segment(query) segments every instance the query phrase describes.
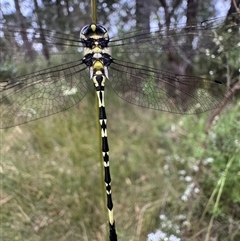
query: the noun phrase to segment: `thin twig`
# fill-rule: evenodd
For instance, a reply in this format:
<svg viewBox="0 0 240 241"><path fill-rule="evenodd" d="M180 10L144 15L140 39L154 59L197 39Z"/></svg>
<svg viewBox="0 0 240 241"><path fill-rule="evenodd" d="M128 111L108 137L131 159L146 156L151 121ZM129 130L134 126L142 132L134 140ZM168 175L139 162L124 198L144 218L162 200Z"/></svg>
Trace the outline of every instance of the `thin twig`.
<svg viewBox="0 0 240 241"><path fill-rule="evenodd" d="M235 83L231 90L232 91L228 93L225 97L223 101L223 105L219 108L212 112L212 113L207 123L206 127L205 134L208 135L209 131L216 116L219 115L224 108L228 103L229 101L235 93L239 90L240 90L240 79L239 81Z"/></svg>

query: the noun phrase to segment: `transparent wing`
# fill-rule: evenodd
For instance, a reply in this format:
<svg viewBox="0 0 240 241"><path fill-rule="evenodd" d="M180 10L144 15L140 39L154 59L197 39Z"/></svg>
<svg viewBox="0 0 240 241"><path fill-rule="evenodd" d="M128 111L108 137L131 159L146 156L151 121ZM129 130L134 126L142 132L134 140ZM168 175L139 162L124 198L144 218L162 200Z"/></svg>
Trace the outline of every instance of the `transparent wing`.
<svg viewBox="0 0 240 241"><path fill-rule="evenodd" d="M175 53L190 65L194 65L193 59L201 52L203 53L207 48L217 52L219 45L213 42L216 33L215 29L222 25L225 19L213 19L200 24L183 27L179 26L167 30L147 31L143 30L125 34L118 38L113 38L110 43L113 53L114 62L110 67L109 71L111 84L114 90L120 97L129 102L143 107L178 113L199 113L221 106L224 96L229 90L226 86L216 82L194 77L170 74L161 70L169 70L169 57L165 53ZM9 127L27 122L53 114L66 109L79 102L84 96L87 90L86 80L90 78L81 60L82 55L79 51L80 41L78 36L61 33L42 29L30 28L24 31L17 27L0 25L1 57L4 66L10 62L12 66L17 67L21 77L15 77L14 68L11 74L0 74L0 99L1 113L0 120L1 128ZM229 33L226 39L232 39L226 43L228 48L236 48L234 38L239 39L239 32L233 34ZM36 66L39 68L39 63L43 70L36 72L34 62L38 62ZM44 69L52 64L58 66ZM127 63L126 61L131 61L138 64ZM26 71L20 71L23 65ZM34 73L27 75L25 74L34 71Z"/></svg>
<svg viewBox="0 0 240 241"><path fill-rule="evenodd" d="M173 27L169 27L168 29L159 27L148 30L142 30L124 34L120 37L112 38L109 45L112 47L114 56L118 59L123 59L127 61L133 61L142 64L148 63L152 67L164 69L169 66L169 59L175 59L175 61L187 63L188 65L193 66L197 63L197 59L201 61L199 57L213 54L217 57L223 51L227 52L234 49L238 48L237 44L240 36L238 30L234 32L229 30L240 27L240 21L230 22L229 20L227 24L226 18L214 18L216 19L207 20L198 24L186 25L177 25ZM240 19L240 15L235 14L234 17ZM144 63L145 59L147 62Z"/></svg>
<svg viewBox="0 0 240 241"><path fill-rule="evenodd" d="M110 76L109 80L113 89L119 97L132 104L143 107L163 111L184 114L193 114L205 112L209 110L218 108L225 104L226 98L231 90L225 85L218 82L208 80L192 76L185 76L177 75L136 64L114 60L110 68Z"/></svg>
<svg viewBox="0 0 240 241"><path fill-rule="evenodd" d="M79 31L77 36L70 34L66 34L50 30L29 27L24 30L17 26L6 25L0 24L0 37L2 37L1 42L1 48L4 62L8 61L7 57L10 56L12 62L17 64L23 60L26 62L33 62L48 61L57 54L58 63L66 63L75 59L82 57L82 53L79 53L79 49L82 45L79 38ZM11 57L14 55L14 58Z"/></svg>
<svg viewBox="0 0 240 241"><path fill-rule="evenodd" d="M78 36L71 34L67 34L51 30L30 27L23 30L19 26L2 24L1 26L0 24L0 31L4 33L5 38L10 39L14 37L15 40L18 40L18 43L22 43L23 45L23 39L27 40L27 39L32 42L42 43L45 41L48 45L53 47L62 45L65 46L73 47L77 47L81 46L81 43L79 37L80 30L77 35Z"/></svg>
<svg viewBox="0 0 240 241"><path fill-rule="evenodd" d="M164 46L168 42L170 46L175 47L180 45L185 40L190 37L199 37L204 36L205 39L207 36L212 37L214 36L213 31L219 29L223 27L226 30L236 26L240 26L240 15L238 14L232 14L232 19L234 16L234 22L228 21L227 25L226 17L222 17L210 19L199 23L193 23L188 25L182 24L178 24L175 26L169 26L169 28L163 27L162 29L160 26L152 28L148 30L139 30L124 34L119 37L119 36L112 38L110 42L110 46L114 47L119 46L124 47L120 51L122 50L123 52L133 50L133 47L143 44L141 47L143 49L151 49L158 50L158 47ZM178 45L172 45L173 42L171 42L176 36L178 40ZM237 22L236 19L239 19Z"/></svg>
<svg viewBox="0 0 240 241"><path fill-rule="evenodd" d="M0 105L1 109L0 122L0 128L6 128L38 119L67 109L78 103L85 95L87 91L87 84L86 82L89 78L89 74L85 69L87 68L79 61L53 67L40 71L16 78L0 82Z"/></svg>

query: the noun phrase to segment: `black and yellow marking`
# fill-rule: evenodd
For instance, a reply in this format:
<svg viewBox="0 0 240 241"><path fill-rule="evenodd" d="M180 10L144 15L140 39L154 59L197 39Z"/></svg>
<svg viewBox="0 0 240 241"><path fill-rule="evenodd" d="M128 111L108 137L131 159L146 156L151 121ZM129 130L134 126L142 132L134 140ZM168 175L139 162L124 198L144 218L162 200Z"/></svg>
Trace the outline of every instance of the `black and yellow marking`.
<svg viewBox="0 0 240 241"><path fill-rule="evenodd" d="M113 212L113 207L111 187L111 180L109 160L109 149L107 135L107 118L105 109L104 96L104 92L105 82L108 77L108 68L112 61L108 47L108 43L109 39L108 34L105 28L98 24L92 24L84 27L81 32L80 36L82 41L85 45L83 62L89 67L90 77L93 81L98 99L99 109L99 121L101 129L102 149L102 153L104 169L104 176L105 186L107 198L107 203L109 223L109 227L110 231L109 238L110 241L117 241L117 236L115 228L115 222Z"/></svg>

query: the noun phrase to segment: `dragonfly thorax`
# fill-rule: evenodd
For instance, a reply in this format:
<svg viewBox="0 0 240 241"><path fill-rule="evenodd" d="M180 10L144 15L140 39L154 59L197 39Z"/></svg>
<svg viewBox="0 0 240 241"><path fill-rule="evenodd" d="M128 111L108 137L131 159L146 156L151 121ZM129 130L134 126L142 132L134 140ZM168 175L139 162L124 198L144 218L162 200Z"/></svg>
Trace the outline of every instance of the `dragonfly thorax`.
<svg viewBox="0 0 240 241"><path fill-rule="evenodd" d="M108 68L111 64L113 61L113 60L110 54L102 52L100 53L95 53L94 51L90 53L88 53L86 54L83 59L83 63L85 63L88 68L89 66L90 74L90 78L94 78L93 77L97 71L99 74L99 71L108 78Z"/></svg>
<svg viewBox="0 0 240 241"><path fill-rule="evenodd" d="M84 27L83 27L80 34L81 42L83 43L84 47L84 55L83 62L89 67L90 73L90 78L92 78L100 73L108 78L108 68L111 64L113 60L110 54L110 49L108 48L109 38L107 31L102 25L98 24L91 24Z"/></svg>

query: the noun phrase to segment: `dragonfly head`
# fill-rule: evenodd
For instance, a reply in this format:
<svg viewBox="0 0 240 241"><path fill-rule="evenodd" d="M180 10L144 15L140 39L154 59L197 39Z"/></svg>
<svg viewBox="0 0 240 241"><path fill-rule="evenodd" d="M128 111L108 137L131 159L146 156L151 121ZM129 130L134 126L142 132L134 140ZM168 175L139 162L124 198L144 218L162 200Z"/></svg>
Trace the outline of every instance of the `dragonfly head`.
<svg viewBox="0 0 240 241"><path fill-rule="evenodd" d="M99 24L91 24L83 27L80 33L80 37L81 41L85 47L90 48L92 49L96 47L96 46L102 48L102 49L108 47L109 37L108 33L106 29L106 28Z"/></svg>

